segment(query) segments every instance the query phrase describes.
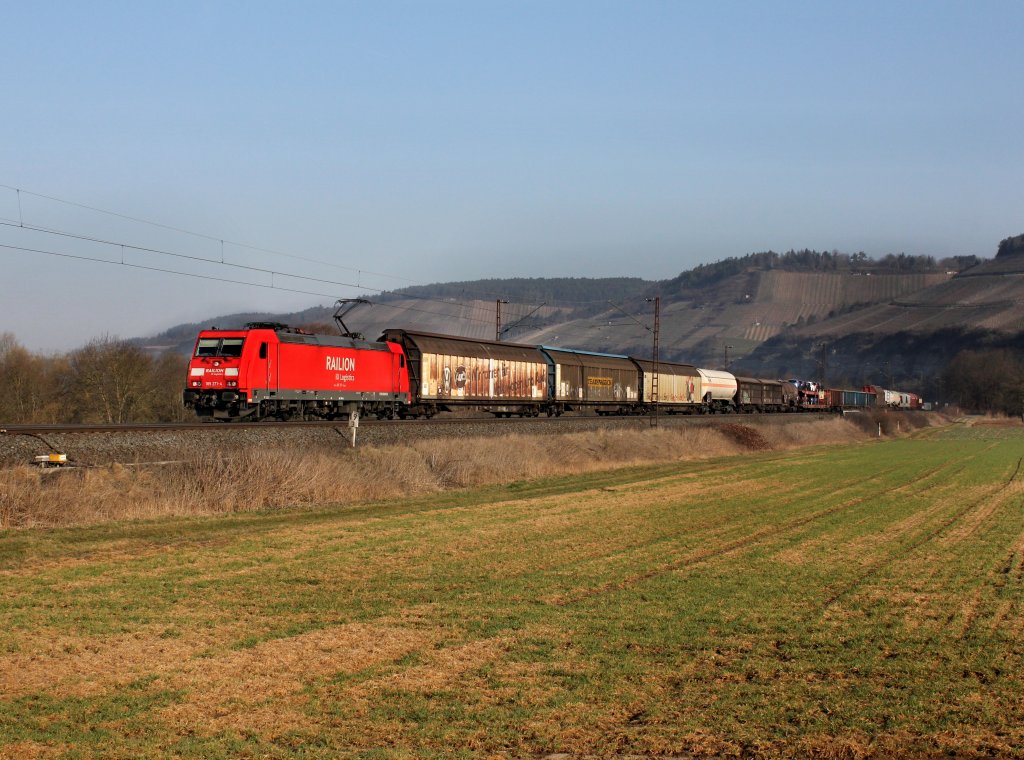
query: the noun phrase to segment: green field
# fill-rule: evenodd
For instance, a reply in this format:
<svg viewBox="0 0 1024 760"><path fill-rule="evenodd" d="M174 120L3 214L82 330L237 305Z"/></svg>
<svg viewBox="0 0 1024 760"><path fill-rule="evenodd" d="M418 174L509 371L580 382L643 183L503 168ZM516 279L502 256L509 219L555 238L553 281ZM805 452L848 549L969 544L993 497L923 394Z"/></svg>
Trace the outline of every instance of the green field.
<svg viewBox="0 0 1024 760"><path fill-rule="evenodd" d="M974 426L938 430L910 439L678 464L498 487L367 507L0 533L0 756L178 756L328 757L347 755L739 754L835 757L1024 754L1024 428Z"/></svg>

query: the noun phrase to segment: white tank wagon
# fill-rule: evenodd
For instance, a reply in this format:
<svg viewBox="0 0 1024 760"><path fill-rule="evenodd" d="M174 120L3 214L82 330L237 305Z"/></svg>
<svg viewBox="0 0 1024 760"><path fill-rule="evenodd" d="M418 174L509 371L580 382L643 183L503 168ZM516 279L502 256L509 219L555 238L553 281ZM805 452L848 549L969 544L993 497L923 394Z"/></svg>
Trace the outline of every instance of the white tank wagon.
<svg viewBox="0 0 1024 760"><path fill-rule="evenodd" d="M734 400L737 394L738 386L736 377L728 372L717 370L711 370L698 368L697 370L702 379L701 396L703 403L709 412L728 412L734 410Z"/></svg>

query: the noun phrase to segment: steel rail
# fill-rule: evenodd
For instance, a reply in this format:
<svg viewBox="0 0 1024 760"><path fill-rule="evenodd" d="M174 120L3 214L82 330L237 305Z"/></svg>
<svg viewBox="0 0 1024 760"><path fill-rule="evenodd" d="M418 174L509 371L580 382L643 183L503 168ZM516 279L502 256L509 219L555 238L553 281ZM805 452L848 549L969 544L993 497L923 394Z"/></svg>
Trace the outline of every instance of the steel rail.
<svg viewBox="0 0 1024 760"><path fill-rule="evenodd" d="M150 423L99 424L89 423L63 424L0 424L0 435L31 435L46 434L160 432L175 431L201 431L266 430L313 427L337 427L347 425L347 420L316 420L304 421L217 422L213 421ZM435 417L428 419L384 420L360 418L359 427L386 426L408 426L484 424L513 426L526 422L555 425L581 421L646 421L645 415L565 415L553 417L544 416L519 418L471 417ZM668 421L709 422L731 420L802 420L834 416L824 412L803 412L791 414L749 414L739 413L719 414L665 415L661 418Z"/></svg>

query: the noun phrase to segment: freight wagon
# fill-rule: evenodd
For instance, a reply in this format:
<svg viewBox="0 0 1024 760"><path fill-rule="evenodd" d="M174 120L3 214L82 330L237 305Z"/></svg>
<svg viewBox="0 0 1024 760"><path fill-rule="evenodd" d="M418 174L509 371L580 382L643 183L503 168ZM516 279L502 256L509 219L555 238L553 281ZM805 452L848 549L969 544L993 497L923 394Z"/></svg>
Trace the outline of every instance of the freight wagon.
<svg viewBox="0 0 1024 760"><path fill-rule="evenodd" d="M924 405L924 401L917 394L886 389L879 386L869 385L864 387L864 391L872 394L876 397L878 406L882 406L894 409L909 410L921 410Z"/></svg>
<svg viewBox="0 0 1024 760"><path fill-rule="evenodd" d="M734 405L737 411L748 412L780 412L789 411L795 407L796 401L796 390L793 385L787 382L746 377L736 377L737 390L734 400Z"/></svg>
<svg viewBox="0 0 1024 760"><path fill-rule="evenodd" d="M697 369L702 379L702 400L707 411L711 413L720 412L730 412L734 407L734 401L738 388L736 377L730 373L716 370Z"/></svg>
<svg viewBox="0 0 1024 760"><path fill-rule="evenodd" d="M852 390L825 389L824 406L831 411L838 412L846 410L863 410L875 408L878 402L875 394L869 392Z"/></svg>
<svg viewBox="0 0 1024 760"><path fill-rule="evenodd" d="M510 343L484 341L399 329L385 330L380 340L403 351L408 360L409 383L413 398L408 408L399 411L400 416L432 416L440 411L452 411L462 408L472 408L507 417L514 415L535 416L547 408L549 367L547 358L537 347Z"/></svg>
<svg viewBox="0 0 1024 760"><path fill-rule="evenodd" d="M550 411L557 416L567 411L592 410L601 415L634 413L639 396L640 375L637 365L627 356L542 346L540 350L548 362L548 378L552 391Z"/></svg>
<svg viewBox="0 0 1024 760"><path fill-rule="evenodd" d="M803 410L816 411L818 410L827 409L825 391L817 382L792 379L788 382L796 389L796 408Z"/></svg>
<svg viewBox="0 0 1024 760"><path fill-rule="evenodd" d="M691 414L703 411L703 379L696 367L692 365L669 362L659 362L657 366L658 385L657 392L657 405L659 410L672 414L680 413ZM642 402L644 409L650 411L654 406L653 379L655 371L654 361L633 358L633 362L640 368Z"/></svg>

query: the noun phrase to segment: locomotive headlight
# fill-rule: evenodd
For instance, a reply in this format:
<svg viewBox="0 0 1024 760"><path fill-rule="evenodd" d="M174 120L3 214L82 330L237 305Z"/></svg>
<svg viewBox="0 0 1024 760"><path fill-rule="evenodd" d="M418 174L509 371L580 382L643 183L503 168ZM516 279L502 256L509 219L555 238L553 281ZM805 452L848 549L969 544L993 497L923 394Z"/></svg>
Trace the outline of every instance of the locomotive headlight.
<svg viewBox="0 0 1024 760"><path fill-rule="evenodd" d="M227 387L237 387L238 384L237 381L227 381L226 383Z"/></svg>
<svg viewBox="0 0 1024 760"><path fill-rule="evenodd" d="M196 380L191 383L193 387L201 387L201 381Z"/></svg>

